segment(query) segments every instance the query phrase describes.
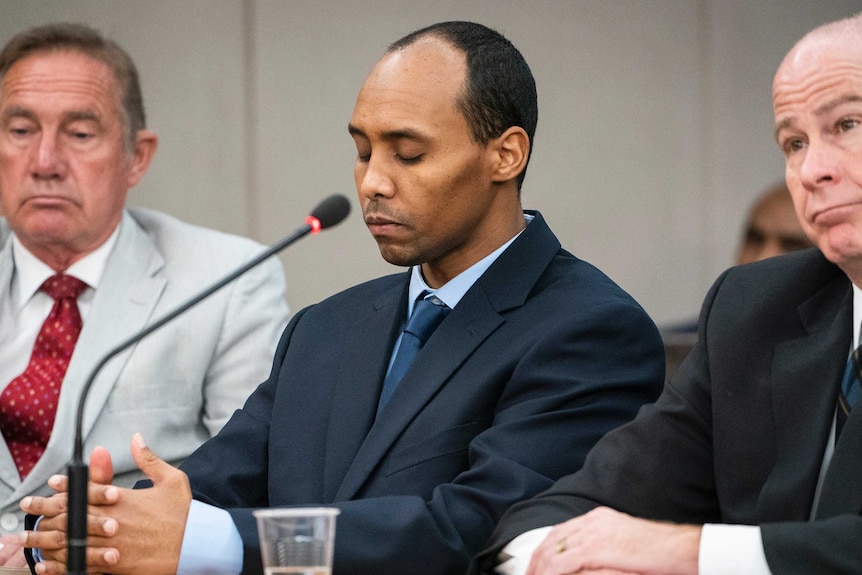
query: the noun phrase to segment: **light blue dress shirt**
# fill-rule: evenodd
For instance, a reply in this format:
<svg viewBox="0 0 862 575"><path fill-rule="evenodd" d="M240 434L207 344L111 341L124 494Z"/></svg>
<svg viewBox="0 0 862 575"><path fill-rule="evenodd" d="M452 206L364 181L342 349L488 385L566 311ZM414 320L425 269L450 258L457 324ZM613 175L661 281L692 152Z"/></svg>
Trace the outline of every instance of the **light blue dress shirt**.
<svg viewBox="0 0 862 575"><path fill-rule="evenodd" d="M183 540L177 575L238 575L241 571L243 560L243 545L239 533L228 512L193 499L190 507ZM453 310L462 297L518 236L520 232L496 250L436 290L427 285L422 275L420 266L413 266L410 279L408 307L404 322L410 317L417 297L424 291L431 292ZM401 342L400 334L392 351L389 364L390 368ZM528 224L532 219L531 215L523 214Z"/></svg>

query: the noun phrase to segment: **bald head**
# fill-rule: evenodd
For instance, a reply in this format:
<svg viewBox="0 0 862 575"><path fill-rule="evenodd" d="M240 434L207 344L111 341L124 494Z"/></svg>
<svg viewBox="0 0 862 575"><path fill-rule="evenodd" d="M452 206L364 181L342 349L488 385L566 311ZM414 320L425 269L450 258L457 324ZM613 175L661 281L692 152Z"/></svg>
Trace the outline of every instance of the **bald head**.
<svg viewBox="0 0 862 575"><path fill-rule="evenodd" d="M811 48L821 48L835 42L841 42L846 49L862 49L862 11L859 14L840 20L824 24L814 29L798 41L782 61L782 67L786 64L790 65L799 58L811 52Z"/></svg>
<svg viewBox="0 0 862 575"><path fill-rule="evenodd" d="M784 58L773 80L773 101L776 139L785 157L785 179L792 198L796 214L806 234L828 259L839 266L856 285L862 286L862 13L855 16L821 26L803 37Z"/></svg>

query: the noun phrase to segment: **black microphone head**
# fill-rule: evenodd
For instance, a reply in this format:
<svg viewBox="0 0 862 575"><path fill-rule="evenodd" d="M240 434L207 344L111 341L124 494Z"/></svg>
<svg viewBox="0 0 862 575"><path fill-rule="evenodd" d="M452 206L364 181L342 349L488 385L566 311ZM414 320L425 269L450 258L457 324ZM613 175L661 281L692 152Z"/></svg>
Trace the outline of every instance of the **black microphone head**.
<svg viewBox="0 0 862 575"><path fill-rule="evenodd" d="M319 204L315 208L311 213L311 217L316 218L320 223L320 228L324 229L338 224L347 217L351 209L349 200L344 195L336 194L325 199Z"/></svg>

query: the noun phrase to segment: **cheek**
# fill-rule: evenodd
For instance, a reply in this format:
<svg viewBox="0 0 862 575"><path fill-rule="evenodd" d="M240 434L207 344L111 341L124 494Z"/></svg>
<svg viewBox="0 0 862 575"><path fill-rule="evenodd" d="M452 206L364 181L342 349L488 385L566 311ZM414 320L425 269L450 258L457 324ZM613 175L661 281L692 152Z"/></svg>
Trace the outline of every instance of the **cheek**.
<svg viewBox="0 0 862 575"><path fill-rule="evenodd" d="M7 180L16 174L26 171L27 162L25 156L19 152L10 151L0 147L0 180Z"/></svg>

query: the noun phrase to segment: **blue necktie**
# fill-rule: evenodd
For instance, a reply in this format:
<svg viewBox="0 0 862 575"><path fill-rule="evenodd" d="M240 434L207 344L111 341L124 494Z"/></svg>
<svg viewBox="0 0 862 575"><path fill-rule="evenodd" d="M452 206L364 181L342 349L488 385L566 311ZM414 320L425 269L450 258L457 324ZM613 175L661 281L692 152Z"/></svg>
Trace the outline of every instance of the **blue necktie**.
<svg viewBox="0 0 862 575"><path fill-rule="evenodd" d="M417 300L413 311L403 332L399 349L390 370L385 379L378 404L378 412L383 408L412 364L425 343L450 310L444 303L435 296L425 297L428 292L423 292Z"/></svg>
<svg viewBox="0 0 862 575"><path fill-rule="evenodd" d="M859 383L862 378L862 372L860 372L860 348L856 348L848 360L839 397L836 424L836 437L840 434L844 424L850 412L862 393L862 384Z"/></svg>

